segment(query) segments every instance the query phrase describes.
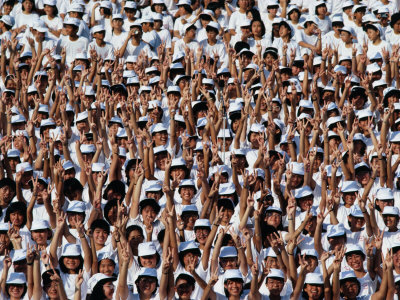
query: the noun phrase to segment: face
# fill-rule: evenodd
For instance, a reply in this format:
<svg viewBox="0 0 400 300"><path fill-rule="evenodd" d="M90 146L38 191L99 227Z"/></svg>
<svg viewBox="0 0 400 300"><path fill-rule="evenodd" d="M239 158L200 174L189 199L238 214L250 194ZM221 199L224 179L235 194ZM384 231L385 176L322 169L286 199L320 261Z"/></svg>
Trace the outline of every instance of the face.
<svg viewBox="0 0 400 300"><path fill-rule="evenodd" d="M114 291L115 287L111 280L110 282L105 283L103 286L103 291L106 299L109 300L113 299Z"/></svg>
<svg viewBox="0 0 400 300"><path fill-rule="evenodd" d="M278 227L281 222L281 214L280 214L277 212L267 212L266 219L267 224L272 226L276 228Z"/></svg>
<svg viewBox="0 0 400 300"><path fill-rule="evenodd" d="M196 239L201 245L205 245L206 242L210 232L210 229L208 228L203 228L199 227L201 228L196 228L195 231Z"/></svg>
<svg viewBox="0 0 400 300"><path fill-rule="evenodd" d="M368 30L367 28L367 32L368 38L372 41L376 41L379 37L379 31L369 28Z"/></svg>
<svg viewBox="0 0 400 300"><path fill-rule="evenodd" d="M207 30L207 35L208 39L213 41L214 40L215 40L218 34L215 30Z"/></svg>
<svg viewBox="0 0 400 300"><path fill-rule="evenodd" d="M77 257L64 257L63 260L63 262L66 268L70 270L74 270L78 268L80 264L80 259Z"/></svg>
<svg viewBox="0 0 400 300"><path fill-rule="evenodd" d="M317 223L317 219L316 217L312 217L306 224L305 228L304 229L308 231L306 232L311 232L311 233L315 232L316 227Z"/></svg>
<svg viewBox="0 0 400 300"><path fill-rule="evenodd" d="M137 249L139 243L142 243L144 239L144 237L138 230L134 230L129 233L128 240L131 247L131 249Z"/></svg>
<svg viewBox="0 0 400 300"><path fill-rule="evenodd" d="M234 212L232 209L224 208L223 211L223 215L222 222L226 223L230 223L229 222Z"/></svg>
<svg viewBox="0 0 400 300"><path fill-rule="evenodd" d="M396 228L398 223L398 217L393 215L383 215L383 219L385 224L389 229L394 228Z"/></svg>
<svg viewBox="0 0 400 300"><path fill-rule="evenodd" d="M368 171L359 171L361 172L357 172L356 177L357 181L363 186L365 186L368 182L370 178L370 172Z"/></svg>
<svg viewBox="0 0 400 300"><path fill-rule="evenodd" d="M266 283L267 287L271 294L271 295L278 296L279 296L284 286L284 281L283 279L275 278L268 278Z"/></svg>
<svg viewBox="0 0 400 300"><path fill-rule="evenodd" d="M314 200L312 195L305 197L299 199L299 205L302 211L305 211L311 208L313 204L313 200Z"/></svg>
<svg viewBox="0 0 400 300"><path fill-rule="evenodd" d="M304 290L307 294L309 297L309 299L318 299L321 297L323 290L323 286L321 285L315 285L307 284Z"/></svg>
<svg viewBox="0 0 400 300"><path fill-rule="evenodd" d="M227 280L225 284L224 285L228 292L229 296L239 296L241 293L243 288L243 284L242 281L238 280Z"/></svg>
<svg viewBox="0 0 400 300"><path fill-rule="evenodd" d="M364 218L358 218L351 216L348 217L350 224L351 228L357 231L360 231L363 227L365 223L365 222Z"/></svg>
<svg viewBox="0 0 400 300"><path fill-rule="evenodd" d="M184 223L184 228L188 230L193 230L196 221L199 217L199 215L198 214L194 212L195 213L186 213L181 216L182 219Z"/></svg>
<svg viewBox="0 0 400 300"><path fill-rule="evenodd" d="M44 289L50 299L58 299L58 286L57 282L51 282L51 283L45 286Z"/></svg>
<svg viewBox="0 0 400 300"><path fill-rule="evenodd" d="M95 228L93 232L93 237L96 244L103 245L106 243L108 237L108 233L103 229L99 228Z"/></svg>
<svg viewBox="0 0 400 300"><path fill-rule="evenodd" d="M10 187L9 186L5 186L0 189L0 205L3 206L8 205L11 201L15 194L14 190Z"/></svg>
<svg viewBox="0 0 400 300"><path fill-rule="evenodd" d="M337 250L341 248L345 243L345 237L342 236L338 237L328 238L328 241L332 250Z"/></svg>
<svg viewBox="0 0 400 300"><path fill-rule="evenodd" d="M184 279L180 279L176 282L175 289L175 290L179 296L180 299L184 300L188 300L192 299L190 297L194 289L192 285L188 283L189 282Z"/></svg>
<svg viewBox="0 0 400 300"><path fill-rule="evenodd" d="M186 202L191 201L195 193L194 188L192 187L182 187L180 190L180 194L183 202Z"/></svg>
<svg viewBox="0 0 400 300"><path fill-rule="evenodd" d="M144 207L141 212L143 220L143 222L147 224L151 224L155 219L157 215L153 207L148 205L149 206Z"/></svg>
<svg viewBox="0 0 400 300"><path fill-rule="evenodd" d="M291 186L295 188L296 188L303 182L304 178L304 176L297 174L293 174L291 178Z"/></svg>
<svg viewBox="0 0 400 300"><path fill-rule="evenodd" d="M280 268L280 266L279 262L276 257L267 257L265 261L265 264L267 268L271 268L278 269Z"/></svg>
<svg viewBox="0 0 400 300"><path fill-rule="evenodd" d="M224 258L220 258L220 263L221 267L225 270L232 269L237 269L238 267L238 261L237 257L228 257Z"/></svg>
<svg viewBox="0 0 400 300"><path fill-rule="evenodd" d="M152 277L143 277L139 279L138 284L138 289L140 293L146 295L150 296L153 293L156 288L157 284L157 279Z"/></svg>
<svg viewBox="0 0 400 300"><path fill-rule="evenodd" d="M148 268L155 268L156 266L157 261L157 257L155 253L154 255L143 256L139 257L141 263L143 267Z"/></svg>
<svg viewBox="0 0 400 300"><path fill-rule="evenodd" d="M32 231L32 239L39 245L47 245L48 234L48 230L46 229L42 229L44 230L38 230Z"/></svg>
<svg viewBox="0 0 400 300"><path fill-rule="evenodd" d="M10 222L14 225L12 226L20 227L22 226L24 219L23 214L20 212L17 211L10 214Z"/></svg>
<svg viewBox="0 0 400 300"><path fill-rule="evenodd" d="M67 216L68 222L72 228L75 228L77 222L83 222L85 217L84 214L80 213L67 212Z"/></svg>
<svg viewBox="0 0 400 300"><path fill-rule="evenodd" d="M358 271L362 270L364 269L363 264L364 259L362 255L358 253L351 253L348 255L346 255L346 260L348 264L353 270Z"/></svg>
<svg viewBox="0 0 400 300"><path fill-rule="evenodd" d="M167 131L161 131L163 132L158 132L153 135L153 141L155 142L156 146L166 145L168 139L168 135Z"/></svg>
<svg viewBox="0 0 400 300"><path fill-rule="evenodd" d="M355 202L357 193L355 192L351 192L347 193L343 193L343 199L344 203L348 206L352 206L354 203Z"/></svg>
<svg viewBox="0 0 400 300"><path fill-rule="evenodd" d="M24 289L24 285L9 285L8 287L8 291L11 298L12 297L16 299L20 299L23 293ZM26 0L25 4L27 2Z"/></svg>
<svg viewBox="0 0 400 300"><path fill-rule="evenodd" d="M357 283L353 281L346 281L340 285L341 292L344 294L347 299L355 299L357 296L359 292L359 287Z"/></svg>
<svg viewBox="0 0 400 300"><path fill-rule="evenodd" d="M379 208L383 213L384 207L389 206L393 206L394 204L394 200L392 199L388 200L376 200L376 203Z"/></svg>
<svg viewBox="0 0 400 300"><path fill-rule="evenodd" d="M99 266L99 272L111 277L113 275L115 268L115 263L110 259L104 259L100 261Z"/></svg>

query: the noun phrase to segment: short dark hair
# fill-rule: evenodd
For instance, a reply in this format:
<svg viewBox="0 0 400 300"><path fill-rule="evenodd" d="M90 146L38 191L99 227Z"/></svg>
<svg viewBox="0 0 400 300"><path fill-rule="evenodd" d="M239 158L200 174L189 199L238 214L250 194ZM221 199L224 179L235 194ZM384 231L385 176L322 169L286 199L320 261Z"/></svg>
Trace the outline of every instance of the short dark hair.
<svg viewBox="0 0 400 300"><path fill-rule="evenodd" d="M17 212L19 212L23 217L23 221L21 225L21 228L25 226L27 221L27 207L25 203L21 202L13 202L8 206L5 217L4 222L10 222L10 214Z"/></svg>
<svg viewBox="0 0 400 300"><path fill-rule="evenodd" d="M103 229L103 230L107 232L107 234L110 234L110 227L108 223L103 219L97 219L93 221L90 227L90 228L92 232L97 228Z"/></svg>

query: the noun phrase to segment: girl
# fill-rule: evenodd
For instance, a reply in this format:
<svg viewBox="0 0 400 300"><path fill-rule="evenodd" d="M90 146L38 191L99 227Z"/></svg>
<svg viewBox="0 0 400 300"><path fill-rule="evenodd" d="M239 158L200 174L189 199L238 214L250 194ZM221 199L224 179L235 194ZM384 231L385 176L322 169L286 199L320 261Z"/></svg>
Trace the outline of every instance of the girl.
<svg viewBox="0 0 400 300"><path fill-rule="evenodd" d="M51 261L54 267L60 266L60 276L64 285L68 299L72 299L74 296L76 281L79 273L83 271L83 277L85 283L89 280L92 262L92 257L91 250L84 232L84 226L81 220L75 220L75 225L80 240L81 246L79 244L70 244L68 243L63 246L62 252L60 257L58 260L57 250L61 242L63 232L66 227L66 215L62 211L57 220L57 225L55 234L50 246L50 251ZM87 290L86 284L85 285L81 292L83 298L85 299ZM82 247L85 259L84 261L81 252L81 247ZM76 242L75 238L71 239Z"/></svg>
<svg viewBox="0 0 400 300"><path fill-rule="evenodd" d="M44 7L44 11L46 15L41 16L40 19L44 21L48 29L48 36L56 40L59 38L63 27L63 23L62 19L58 16L58 11L56 5L57 0L45 0L44 2L43 0Z"/></svg>
<svg viewBox="0 0 400 300"><path fill-rule="evenodd" d="M281 63L286 66L290 63L289 62L288 57L290 57L291 53L295 52L295 55L298 56L300 55L299 48L297 44L293 38L295 33L294 27L284 20L279 23L279 38L275 38L272 46L277 49L278 49L278 53L280 57L282 57L283 62Z"/></svg>
<svg viewBox="0 0 400 300"><path fill-rule="evenodd" d="M22 12L18 14L17 15L15 19L15 26L14 26L17 33L25 32L26 28L28 27L32 27L35 21L39 19L39 17L37 13L36 12L35 4L33 0L24 0L22 3Z"/></svg>
<svg viewBox="0 0 400 300"><path fill-rule="evenodd" d="M109 300L113 299L114 291L114 286L113 282L118 278L108 276L101 273L96 274L90 278L88 284L93 285L92 292L87 298L87 299L92 300ZM78 282L77 280L77 285L81 286L83 280L79 280Z"/></svg>

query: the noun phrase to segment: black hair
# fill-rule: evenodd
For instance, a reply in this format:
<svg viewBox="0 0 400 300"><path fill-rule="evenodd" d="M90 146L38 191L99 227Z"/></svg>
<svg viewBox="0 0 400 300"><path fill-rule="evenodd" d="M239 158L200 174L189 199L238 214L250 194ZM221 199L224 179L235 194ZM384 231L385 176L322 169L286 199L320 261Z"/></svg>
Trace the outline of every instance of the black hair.
<svg viewBox="0 0 400 300"><path fill-rule="evenodd" d="M2 188L6 186L9 186L12 190L15 195L16 191L16 184L14 180L8 177L6 177L0 180L0 188Z"/></svg>
<svg viewBox="0 0 400 300"><path fill-rule="evenodd" d="M69 270L65 265L63 261L66 256L61 256L59 260L59 265L61 272L66 273L64 274L69 274ZM80 264L79 265L74 271L76 273L77 273L84 268L83 267L84 261L81 255L79 256L74 256L74 258L78 258L80 260Z"/></svg>
<svg viewBox="0 0 400 300"><path fill-rule="evenodd" d="M308 294L304 291L304 287L305 288L307 284L304 284L303 290L302 291L302 295L303 299L309 299L309 298ZM322 289L320 297L319 296L318 300L323 300L325 296L324 291L323 289ZM316 284L308 284L311 285L318 285ZM320 285L323 286L323 285L324 284Z"/></svg>
<svg viewBox="0 0 400 300"><path fill-rule="evenodd" d="M28 1L30 1L32 4L32 9L31 13L36 12L35 1L33 0L23 0L22 3L21 4L21 8L23 12L25 10L22 4L23 4L23 2Z"/></svg>
<svg viewBox="0 0 400 300"><path fill-rule="evenodd" d="M132 231L139 231L140 234L144 237L143 229L140 226L136 225L129 225L131 226L127 227L126 232L126 238L128 239L129 236Z"/></svg>
<svg viewBox="0 0 400 300"><path fill-rule="evenodd" d="M12 285L16 285L20 286L22 284L7 284L6 282L6 293L9 298L10 296L10 295L8 291L10 286ZM24 288L23 294L21 295L21 299L23 299L27 291L27 284L23 284Z"/></svg>
<svg viewBox="0 0 400 300"><path fill-rule="evenodd" d="M400 20L400 12L398 12L394 13L391 17L390 26L393 28L396 23Z"/></svg>
<svg viewBox="0 0 400 300"><path fill-rule="evenodd" d="M103 195L103 199L107 199L107 195L110 190L121 194L121 200L123 200L124 199L126 194L125 191L125 185L122 181L118 180L115 180L109 183L104 191Z"/></svg>
<svg viewBox="0 0 400 300"><path fill-rule="evenodd" d="M263 23L261 17L260 12L256 9L254 8L255 7L251 8L246 11L246 16L249 13L251 13L252 17L252 21L256 21L257 20L262 22L260 23Z"/></svg>
<svg viewBox="0 0 400 300"><path fill-rule="evenodd" d="M266 32L266 29L264 23L261 19L254 18L254 17L253 15L253 20L251 21L250 28L251 29L254 22L258 22L256 21L260 22L261 28L261 36L264 36Z"/></svg>
<svg viewBox="0 0 400 300"><path fill-rule="evenodd" d="M113 207L118 206L118 199L112 199L107 202L104 208L104 217L108 223L112 225L112 224L108 216L109 211L113 208ZM121 198L120 203L122 203L122 199Z"/></svg>
<svg viewBox="0 0 400 300"><path fill-rule="evenodd" d="M160 244L164 241L165 233L165 229L162 229L157 235L157 240Z"/></svg>
<svg viewBox="0 0 400 300"><path fill-rule="evenodd" d="M75 178L70 178L64 181L64 186L63 191L64 195L68 197L69 198L73 193L78 192L83 192L83 187L79 180ZM74 199L69 199L72 200Z"/></svg>
<svg viewBox="0 0 400 300"><path fill-rule="evenodd" d="M186 254L189 253L193 253L193 254L198 256L199 258L201 255L201 253L199 248L195 248L197 249L190 249L183 251L182 251L178 253L179 259L179 261L184 268L185 266L185 264L183 259Z"/></svg>
<svg viewBox="0 0 400 300"><path fill-rule="evenodd" d="M358 286L358 290L357 295L358 295L361 289L361 285L357 278L347 278L349 279L344 279L341 281L340 282L340 286L342 286L342 284L348 281L350 281L355 282ZM340 291L340 295L343 299L344 295L342 292L341 293Z"/></svg>
<svg viewBox="0 0 400 300"><path fill-rule="evenodd" d="M54 16L58 16L58 9L56 5L52 6L47 4L44 4L45 7L46 5L52 7L53 9L53 14Z"/></svg>
<svg viewBox="0 0 400 300"><path fill-rule="evenodd" d="M185 5L180 5L178 6L183 6L186 11L191 14L192 14L193 10L190 5L184 4Z"/></svg>
<svg viewBox="0 0 400 300"><path fill-rule="evenodd" d="M110 9L109 8L101 7L99 8L103 9L103 13L107 16L111 16L112 14Z"/></svg>
<svg viewBox="0 0 400 300"><path fill-rule="evenodd" d="M106 280L98 282L94 287L91 294L89 295L88 293L87 298L89 300L101 300L106 299L106 297L103 290L103 286L106 284L110 282L113 282L113 280L109 279L111 280L107 281Z"/></svg>
<svg viewBox="0 0 400 300"><path fill-rule="evenodd" d="M23 221L21 225L21 229L22 228L26 225L27 219L27 207L25 203L21 202L13 202L11 203L10 203L7 209L4 221L5 223L10 222L10 214L17 212L21 214L23 217Z"/></svg>
<svg viewBox="0 0 400 300"><path fill-rule="evenodd" d="M196 282L194 278L190 275L185 273L180 273L177 277L175 281L175 287L176 285L178 280L183 280L187 281L188 284L192 286L193 286L194 289Z"/></svg>
<svg viewBox="0 0 400 300"><path fill-rule="evenodd" d="M103 229L103 230L107 232L108 236L110 233L110 227L108 223L103 219L97 219L93 221L90 227L90 228L92 231L92 232L97 228Z"/></svg>
<svg viewBox="0 0 400 300"><path fill-rule="evenodd" d="M156 251L157 252L153 255L156 255L156 266L158 266L160 262L161 258L159 253ZM138 255L138 263L141 268L143 268L143 265L142 265L140 257ZM151 256L153 256L152 254Z"/></svg>
<svg viewBox="0 0 400 300"><path fill-rule="evenodd" d="M46 271L42 274L43 287L44 286L45 288L45 286L50 284L52 283L51 276L55 275L53 270L48 270ZM56 273L59 275L60 275L60 271L57 269L55 269Z"/></svg>

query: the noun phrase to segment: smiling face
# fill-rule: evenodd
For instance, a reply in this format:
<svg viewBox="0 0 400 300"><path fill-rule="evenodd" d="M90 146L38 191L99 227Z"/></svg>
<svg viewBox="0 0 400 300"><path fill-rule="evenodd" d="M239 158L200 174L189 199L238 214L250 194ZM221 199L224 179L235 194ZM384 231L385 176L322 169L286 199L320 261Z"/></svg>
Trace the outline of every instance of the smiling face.
<svg viewBox="0 0 400 300"><path fill-rule="evenodd" d="M362 255L359 253L351 253L346 255L346 260L349 266L355 271L363 271L364 269L363 265L364 259L363 255Z"/></svg>
<svg viewBox="0 0 400 300"><path fill-rule="evenodd" d="M99 272L111 277L114 273L115 267L115 263L113 260L109 259L104 259L100 261L99 266Z"/></svg>
<svg viewBox="0 0 400 300"><path fill-rule="evenodd" d="M187 280L183 279L178 279L175 286L175 290L179 296L179 299L185 300L189 300L191 299L190 297L194 289L194 286L190 284Z"/></svg>
<svg viewBox="0 0 400 300"><path fill-rule="evenodd" d="M360 289L359 284L356 283L357 279L353 279L355 280L348 280L341 283L340 284L340 289L341 291L347 299L354 299L356 298L358 294Z"/></svg>
<svg viewBox="0 0 400 300"><path fill-rule="evenodd" d="M18 285L10 284L12 285L8 285L7 289L10 296L10 298L19 299L21 298L24 291L24 285Z"/></svg>
<svg viewBox="0 0 400 300"><path fill-rule="evenodd" d="M63 258L63 262L65 266L68 270L75 270L79 267L80 263L80 261L79 257L73 256L75 257L65 257Z"/></svg>
<svg viewBox="0 0 400 300"><path fill-rule="evenodd" d="M234 297L239 297L243 289L243 284L242 280L236 279L232 279L234 280L227 280L224 285L225 289L228 291L228 295Z"/></svg>
<svg viewBox="0 0 400 300"><path fill-rule="evenodd" d="M157 286L157 279L153 277L141 277L138 281L138 290L140 294L145 296L146 297L150 297L155 290Z"/></svg>
<svg viewBox="0 0 400 300"><path fill-rule="evenodd" d="M32 239L39 245L47 245L48 233L49 235L48 229L41 229L43 230L38 230L32 231Z"/></svg>
<svg viewBox="0 0 400 300"><path fill-rule="evenodd" d="M106 242L108 237L108 232L103 229L99 228L95 228L93 232L93 237L96 244L104 246Z"/></svg>
<svg viewBox="0 0 400 300"><path fill-rule="evenodd" d="M284 286L284 280L279 278L268 278L266 282L267 287L271 294L271 295L278 296L279 296Z"/></svg>
<svg viewBox="0 0 400 300"><path fill-rule="evenodd" d="M321 296L323 291L323 285L318 285L306 284L304 291L306 292L309 297L309 299L320 299Z"/></svg>
<svg viewBox="0 0 400 300"><path fill-rule="evenodd" d="M143 256L139 257L141 265L146 268L156 268L157 260L157 256L158 255L155 254L151 255Z"/></svg>

